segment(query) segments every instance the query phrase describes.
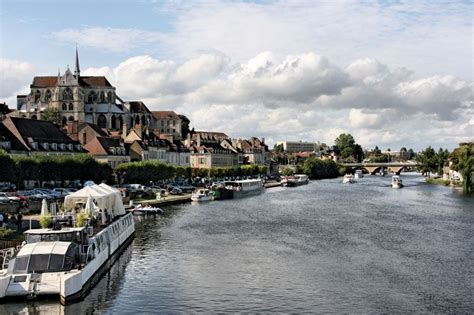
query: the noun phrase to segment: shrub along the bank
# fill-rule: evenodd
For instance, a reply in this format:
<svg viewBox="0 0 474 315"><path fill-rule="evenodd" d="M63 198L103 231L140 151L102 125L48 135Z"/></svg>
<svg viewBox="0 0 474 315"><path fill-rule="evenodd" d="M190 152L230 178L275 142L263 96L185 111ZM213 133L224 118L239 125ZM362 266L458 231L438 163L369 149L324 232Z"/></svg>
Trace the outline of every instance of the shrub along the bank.
<svg viewBox="0 0 474 315"><path fill-rule="evenodd" d="M217 178L237 176L252 176L267 173L267 167L259 165L245 165L238 167L216 167L208 169L202 169L179 166L174 166L157 161L143 161L141 162L132 162L120 164L115 171L116 173L123 183L132 183L149 184L149 183L178 177L191 179L197 177L212 177Z"/></svg>
<svg viewBox="0 0 474 315"><path fill-rule="evenodd" d="M25 157L15 157L13 158L0 151L0 181L19 183L25 180L44 181L52 181L78 180L82 181L91 180L98 182L111 179L112 170L108 164L98 162L92 157L86 154L71 156L49 156L37 155Z"/></svg>
<svg viewBox="0 0 474 315"><path fill-rule="evenodd" d="M330 160L323 160L311 157L305 160L301 168L302 172L308 175L312 179L317 179L334 178L339 176L340 174L338 165L334 161Z"/></svg>

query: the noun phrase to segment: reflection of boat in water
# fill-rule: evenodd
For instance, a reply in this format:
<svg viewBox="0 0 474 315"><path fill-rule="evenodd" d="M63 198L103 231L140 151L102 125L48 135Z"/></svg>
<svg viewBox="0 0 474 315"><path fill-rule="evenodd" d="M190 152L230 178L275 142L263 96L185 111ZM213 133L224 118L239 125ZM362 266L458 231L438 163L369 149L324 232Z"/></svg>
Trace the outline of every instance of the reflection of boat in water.
<svg viewBox="0 0 474 315"><path fill-rule="evenodd" d="M364 177L362 170L356 170L354 176L355 179L359 179Z"/></svg>
<svg viewBox="0 0 474 315"><path fill-rule="evenodd" d="M61 303L65 304L83 298L131 241L135 232L134 222L131 214L125 213L119 192L110 187L94 185L85 188L66 197L65 202L65 208L72 204L77 204L77 200L87 199L86 208L80 210L79 214L73 218L77 223L82 218L88 218L84 227L62 226L58 225L53 228L31 229L24 233L26 243L16 253L8 265L8 269L0 271L0 298L18 297L31 298L47 295L59 296Z"/></svg>
<svg viewBox="0 0 474 315"><path fill-rule="evenodd" d="M346 184L348 183L353 184L351 183L355 183L355 182L354 178L352 174L346 174L343 179L343 182L342 183Z"/></svg>
<svg viewBox="0 0 474 315"><path fill-rule="evenodd" d="M149 205L141 206L143 205L139 205L137 206L131 210L132 214L137 215L152 215L163 214L164 212L161 208L157 207L153 207Z"/></svg>
<svg viewBox="0 0 474 315"><path fill-rule="evenodd" d="M215 199L219 200L241 198L261 194L264 190L264 186L262 180L258 179L250 179L246 180L232 181L227 181L219 185L213 189L215 195Z"/></svg>
<svg viewBox="0 0 474 315"><path fill-rule="evenodd" d="M402 180L399 175L395 175L393 176L392 177L392 188L402 188L403 186Z"/></svg>
<svg viewBox="0 0 474 315"><path fill-rule="evenodd" d="M192 193L191 198L192 201L210 201L214 199L214 193L208 189L198 189L196 192Z"/></svg>
<svg viewBox="0 0 474 315"><path fill-rule="evenodd" d="M309 182L309 178L307 175L303 174L294 174L296 175L289 176L283 177L285 178L281 181L281 185L284 186L289 187L293 187L301 185L308 184Z"/></svg>

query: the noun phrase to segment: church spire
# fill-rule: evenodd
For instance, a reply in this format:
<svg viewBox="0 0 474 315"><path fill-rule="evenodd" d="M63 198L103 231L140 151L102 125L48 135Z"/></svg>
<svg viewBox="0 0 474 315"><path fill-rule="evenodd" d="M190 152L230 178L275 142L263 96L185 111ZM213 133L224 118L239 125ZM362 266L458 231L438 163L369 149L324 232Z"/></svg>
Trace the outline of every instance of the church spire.
<svg viewBox="0 0 474 315"><path fill-rule="evenodd" d="M79 61L77 45L76 46L76 52L75 69L74 74L76 77L77 79L80 75L80 72Z"/></svg>

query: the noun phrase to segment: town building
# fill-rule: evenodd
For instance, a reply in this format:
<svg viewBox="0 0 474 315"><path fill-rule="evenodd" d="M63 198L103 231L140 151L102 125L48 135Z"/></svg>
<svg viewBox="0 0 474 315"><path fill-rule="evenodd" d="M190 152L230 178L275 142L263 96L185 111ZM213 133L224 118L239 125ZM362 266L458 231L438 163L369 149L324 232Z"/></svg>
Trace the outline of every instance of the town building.
<svg viewBox="0 0 474 315"><path fill-rule="evenodd" d="M292 153L293 152L312 152L319 151L319 144L315 142L292 141L291 141L281 141L276 143L278 144L276 145L282 145L284 151Z"/></svg>
<svg viewBox="0 0 474 315"><path fill-rule="evenodd" d="M244 158L243 163L246 164L260 164L265 165L269 163L270 159L268 147L265 143L265 140L262 138L261 140L255 137L251 137L250 139L243 139L233 140L234 145L241 150Z"/></svg>
<svg viewBox="0 0 474 315"><path fill-rule="evenodd" d="M48 121L43 121L14 117L7 117L0 122L0 148L12 155L28 156L31 155L74 155L87 152L79 142L70 138L59 128L54 124Z"/></svg>
<svg viewBox="0 0 474 315"><path fill-rule="evenodd" d="M232 146L232 143L230 139L226 134L219 132L196 131L192 130L189 134L185 142L190 151L190 163L191 167L196 168L227 167L240 166L239 159L238 149ZM243 160L242 157L240 163Z"/></svg>
<svg viewBox="0 0 474 315"><path fill-rule="evenodd" d="M114 170L118 165L123 163L130 162L131 160L130 156L129 156L123 143L118 139L110 137L104 137L98 136L87 142L89 143L83 146L88 151L90 155L94 157L97 161L109 164Z"/></svg>
<svg viewBox="0 0 474 315"><path fill-rule="evenodd" d="M154 130L159 132L161 134L165 134L173 136L173 138L177 140L181 140L182 138L181 129L182 131L182 121L180 117L173 111L151 111L154 119Z"/></svg>

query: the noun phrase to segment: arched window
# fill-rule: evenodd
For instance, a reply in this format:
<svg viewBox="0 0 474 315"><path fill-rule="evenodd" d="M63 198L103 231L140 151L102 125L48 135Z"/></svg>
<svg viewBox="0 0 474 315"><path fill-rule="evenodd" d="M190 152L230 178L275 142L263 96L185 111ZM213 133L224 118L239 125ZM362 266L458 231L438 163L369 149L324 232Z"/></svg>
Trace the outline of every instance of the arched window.
<svg viewBox="0 0 474 315"><path fill-rule="evenodd" d="M52 99L51 98L52 95L50 90L47 90L45 96L45 101L48 102Z"/></svg>
<svg viewBox="0 0 474 315"><path fill-rule="evenodd" d="M97 120L97 125L101 128L107 128L107 122L106 117L102 114L100 114Z"/></svg>
<svg viewBox="0 0 474 315"><path fill-rule="evenodd" d="M63 100L73 100L73 94L71 89L70 88L66 88L63 92Z"/></svg>
<svg viewBox="0 0 474 315"><path fill-rule="evenodd" d="M37 120L37 116L36 115L32 115L34 116L31 116L31 119Z"/></svg>
<svg viewBox="0 0 474 315"><path fill-rule="evenodd" d="M69 111L73 111L74 110L74 106L73 103L69 103L69 108L68 106Z"/></svg>
<svg viewBox="0 0 474 315"><path fill-rule="evenodd" d="M116 119L115 115L112 115L111 120L111 127L112 129L116 129Z"/></svg>
<svg viewBox="0 0 474 315"><path fill-rule="evenodd" d="M66 117L63 117L62 120L62 126L66 125L67 124L67 120Z"/></svg>
<svg viewBox="0 0 474 315"><path fill-rule="evenodd" d="M105 103L105 95L103 91L101 91L99 95L100 95L99 98L99 103Z"/></svg>
<svg viewBox="0 0 474 315"><path fill-rule="evenodd" d="M38 90L35 92L34 101L35 99L35 103L38 103L39 102L41 98L41 94L40 90Z"/></svg>
<svg viewBox="0 0 474 315"><path fill-rule="evenodd" d="M88 98L88 103L93 103L95 102L97 97L95 92L93 91L89 93Z"/></svg>
<svg viewBox="0 0 474 315"><path fill-rule="evenodd" d="M140 124L140 119L138 115L135 117L135 125Z"/></svg>
<svg viewBox="0 0 474 315"><path fill-rule="evenodd" d="M119 116L119 127L122 131L123 125L123 120L122 116Z"/></svg>
<svg viewBox="0 0 474 315"><path fill-rule="evenodd" d="M66 103L62 103L62 110L65 111L67 110L67 106Z"/></svg>
<svg viewBox="0 0 474 315"><path fill-rule="evenodd" d="M112 92L108 92L108 101L109 103L113 103L113 96Z"/></svg>
<svg viewBox="0 0 474 315"><path fill-rule="evenodd" d="M145 116L142 116L141 119L141 123L144 127L146 125L146 121Z"/></svg>
<svg viewBox="0 0 474 315"><path fill-rule="evenodd" d="M70 122L74 121L74 117L73 116L69 116L68 121L72 121Z"/></svg>

